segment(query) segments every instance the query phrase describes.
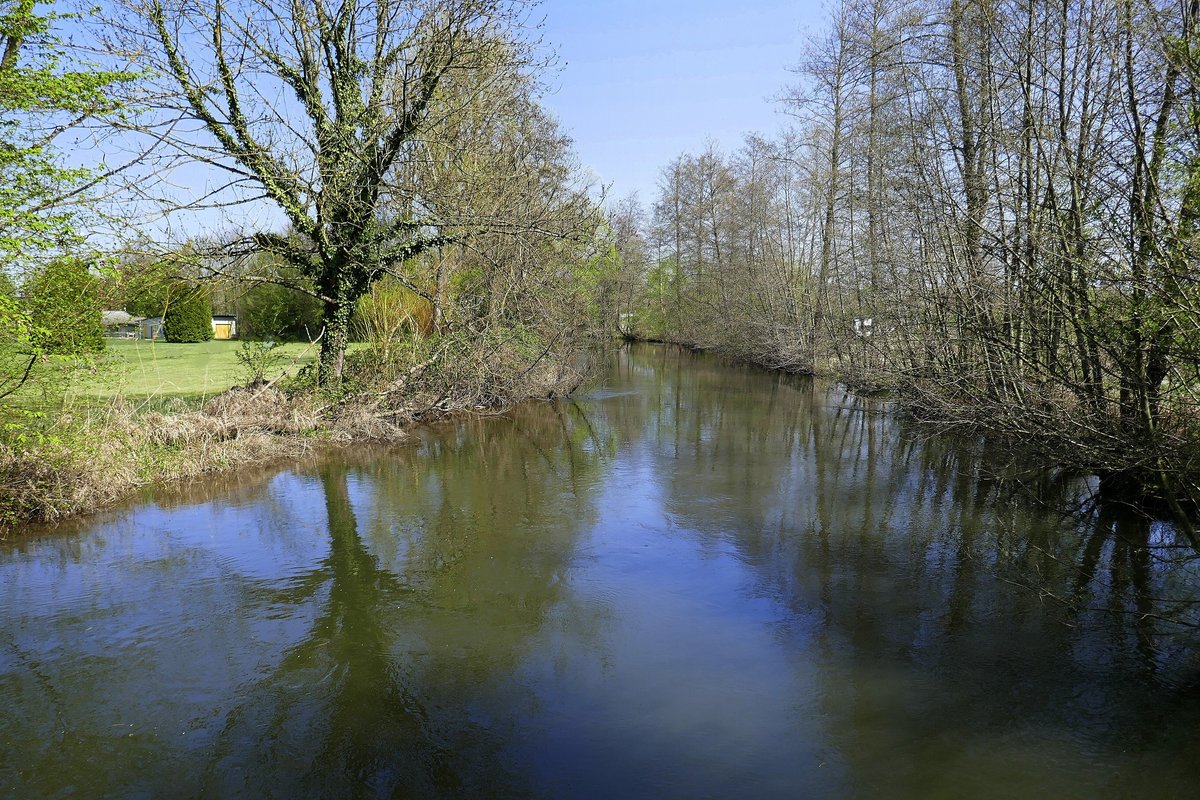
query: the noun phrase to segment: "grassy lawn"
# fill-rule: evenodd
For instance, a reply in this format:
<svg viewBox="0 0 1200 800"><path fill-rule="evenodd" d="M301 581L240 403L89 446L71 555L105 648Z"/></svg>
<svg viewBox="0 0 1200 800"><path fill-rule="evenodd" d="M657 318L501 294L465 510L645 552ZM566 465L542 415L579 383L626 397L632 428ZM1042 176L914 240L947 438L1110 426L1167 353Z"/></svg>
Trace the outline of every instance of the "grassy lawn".
<svg viewBox="0 0 1200 800"><path fill-rule="evenodd" d="M105 362L95 377L73 385L71 394L78 398L103 398L121 395L133 398L169 397L200 398L217 394L237 384L245 383L249 377L237 358L240 341L213 341L195 344L178 344L159 341L109 339ZM304 343L289 343L280 347L288 358L287 371L292 372L316 360L319 347ZM275 374L268 374L268 380L279 374L277 369Z"/></svg>

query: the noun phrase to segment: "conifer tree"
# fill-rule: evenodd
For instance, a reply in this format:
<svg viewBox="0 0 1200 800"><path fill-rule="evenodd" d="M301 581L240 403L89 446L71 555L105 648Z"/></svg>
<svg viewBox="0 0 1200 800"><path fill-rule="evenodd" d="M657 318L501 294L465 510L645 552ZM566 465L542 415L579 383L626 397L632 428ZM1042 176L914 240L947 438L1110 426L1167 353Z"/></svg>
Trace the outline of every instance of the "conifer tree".
<svg viewBox="0 0 1200 800"><path fill-rule="evenodd" d="M213 338L211 297L206 287L180 283L172 288L164 319L165 333L167 341L177 343L195 343L208 341Z"/></svg>

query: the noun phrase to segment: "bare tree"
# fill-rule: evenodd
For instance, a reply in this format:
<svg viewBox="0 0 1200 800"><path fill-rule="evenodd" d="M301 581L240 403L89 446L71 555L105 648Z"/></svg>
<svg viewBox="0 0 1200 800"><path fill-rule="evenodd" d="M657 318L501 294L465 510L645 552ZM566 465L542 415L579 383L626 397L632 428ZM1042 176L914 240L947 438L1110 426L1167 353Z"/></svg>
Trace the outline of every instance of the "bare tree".
<svg viewBox="0 0 1200 800"><path fill-rule="evenodd" d="M1200 278L1196 270L1200 145L1196 3L1021 0L846 0L834 9L827 35L814 43L783 103L797 121L795 129L771 144L749 136L744 150L725 162L724 190L716 191L710 154L682 155L665 169L652 227L660 258L678 277L667 337L771 365L830 372L855 385L891 389L931 421L983 427L1040 449L1046 459L1100 476L1104 488L1163 504L1182 520L1200 505ZM795 342L804 342L807 357L795 358Z"/></svg>

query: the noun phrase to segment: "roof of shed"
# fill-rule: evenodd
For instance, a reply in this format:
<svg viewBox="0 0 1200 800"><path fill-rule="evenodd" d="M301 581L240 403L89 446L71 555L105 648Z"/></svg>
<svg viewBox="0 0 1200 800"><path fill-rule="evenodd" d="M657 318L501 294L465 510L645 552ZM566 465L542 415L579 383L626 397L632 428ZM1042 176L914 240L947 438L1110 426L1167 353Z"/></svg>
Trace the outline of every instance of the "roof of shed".
<svg viewBox="0 0 1200 800"><path fill-rule="evenodd" d="M103 325L110 326L132 324L140 322L145 318L132 315L123 310L110 310L102 312L101 319Z"/></svg>

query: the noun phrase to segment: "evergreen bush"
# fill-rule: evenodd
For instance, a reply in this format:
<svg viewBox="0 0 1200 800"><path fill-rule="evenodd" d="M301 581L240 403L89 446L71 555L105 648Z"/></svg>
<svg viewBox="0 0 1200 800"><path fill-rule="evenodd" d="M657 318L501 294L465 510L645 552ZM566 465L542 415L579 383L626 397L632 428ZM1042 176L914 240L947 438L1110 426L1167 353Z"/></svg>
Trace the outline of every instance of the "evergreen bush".
<svg viewBox="0 0 1200 800"><path fill-rule="evenodd" d="M213 338L211 297L205 287L181 283L172 287L164 319L166 341L177 343L195 343L208 341Z"/></svg>

